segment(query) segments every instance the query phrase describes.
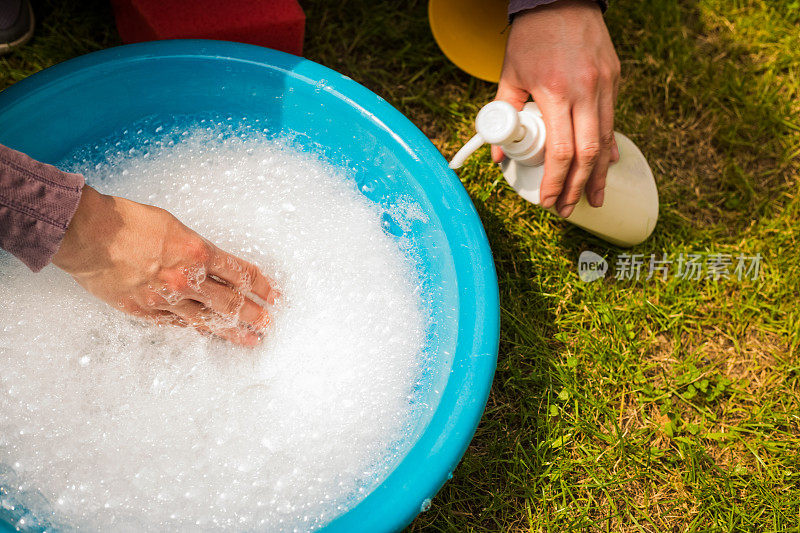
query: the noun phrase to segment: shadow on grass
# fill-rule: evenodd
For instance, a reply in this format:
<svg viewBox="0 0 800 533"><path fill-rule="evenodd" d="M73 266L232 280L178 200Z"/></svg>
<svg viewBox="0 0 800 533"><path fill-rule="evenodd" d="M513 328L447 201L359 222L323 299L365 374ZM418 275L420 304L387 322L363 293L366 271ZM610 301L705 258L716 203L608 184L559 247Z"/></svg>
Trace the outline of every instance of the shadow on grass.
<svg viewBox="0 0 800 533"><path fill-rule="evenodd" d="M617 128L635 140L649 160L657 177L662 201L662 215L657 234L707 240L711 244L720 239L735 242L752 223L762 217L773 216L786 205L791 182L788 178L792 160L797 163L798 126L786 86L768 73L782 67L776 31L767 20L752 20L754 33L765 42L755 44L741 39L741 32L748 32L744 23L738 27L709 9L701 10L698 2L661 1L642 4L630 0L616 2L606 17L623 66L623 78L616 115Z"/></svg>
<svg viewBox="0 0 800 533"><path fill-rule="evenodd" d="M550 395L554 385L553 354L558 350L553 340L554 316L536 281L535 263L529 260L531 248L524 238L509 231L503 220L484 204L478 203L476 207L483 222L492 248L498 273L502 315L501 338L497 370L487 408L470 447L454 475L438 494L430 511L419 516L407 531L462 531L472 528L500 531L508 528L518 511L525 508L526 502L535 497L551 456L549 444L551 436L546 421Z"/></svg>
<svg viewBox="0 0 800 533"><path fill-rule="evenodd" d="M659 426L646 420L638 443L624 440L615 424L620 414L617 396L636 396L633 375L641 366L642 331L658 331L659 323L648 317L647 298L663 306L663 314L680 314L666 333L679 336L684 328L699 332L740 327L736 319L710 301L699 317L691 306L714 297L686 286L671 294L655 283L646 288L606 281L607 291L585 292L561 272L564 290L542 290L529 243L509 226L516 221L499 213L493 205L480 203L478 208L496 255L503 313L498 371L487 411L472 445L451 482L443 488L430 512L417 518L410 531L501 530L599 526L613 530L632 528L639 520L654 530L714 523L714 506L703 508L701 502L709 498L735 512L737 523L750 528L757 514L759 488L748 492L749 512L737 507L727 472L710 466L706 451L700 446L687 456L671 455L648 471L637 472L635 462L626 470L617 467L631 460L625 453L648 456L651 438L662 439ZM608 23L622 61L624 79L617 110L617 129L633 138L649 159L661 191L661 219L652 238L631 252L644 254L711 249L756 253L760 244L750 233L762 219L777 218L790 202L798 155L798 125L790 94L798 89L777 82L768 72L788 68L770 37L781 33L761 20L752 20L756 44L743 42L727 20L714 18L713 9L694 2L639 2L619 0L608 13ZM547 248L550 254L568 259L574 269L579 253L587 248L610 258L624 252L564 223L550 220L563 231ZM575 411L582 413L580 422L566 422L548 415L552 395L561 390L562 379L574 393ZM571 347L588 365L574 378L565 370L560 347L551 338L565 332L578 340ZM608 330L593 330L597 303L631 329L631 338ZM610 447L589 444L586 451L569 445L556 450L554 436L584 434L583 441L610 442ZM554 292L571 302L575 320L567 313L557 318L548 310L559 306L545 295ZM593 354L592 345L607 342L606 354ZM657 481L683 476L684 486ZM656 493L649 505L633 504ZM659 504L679 511L652 511ZM696 494L681 490L697 486Z"/></svg>
<svg viewBox="0 0 800 533"><path fill-rule="evenodd" d="M79 2L72 2L52 0L31 0L36 24L33 37L29 43L7 56L0 56L0 90L42 69L83 54L121 44L114 23L113 14L110 3L106 0L83 0Z"/></svg>

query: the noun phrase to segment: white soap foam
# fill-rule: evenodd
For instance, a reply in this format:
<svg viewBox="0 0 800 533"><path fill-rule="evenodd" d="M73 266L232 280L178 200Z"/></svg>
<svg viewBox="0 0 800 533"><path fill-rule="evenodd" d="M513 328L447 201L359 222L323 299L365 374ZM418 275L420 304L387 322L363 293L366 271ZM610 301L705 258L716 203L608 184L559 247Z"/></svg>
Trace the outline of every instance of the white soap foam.
<svg viewBox="0 0 800 533"><path fill-rule="evenodd" d="M74 165L100 191L163 207L223 249L254 262L274 279L281 293L265 343L251 351L188 330L142 323L92 298L52 265L35 276L14 260L0 261L0 489L2 509L28 508L19 526L35 523L67 530L112 531L169 531L230 530L302 531L317 528L359 501L384 479L409 447L409 430L414 420L414 388L422 373L427 319L418 276L402 244L383 229L386 213L361 195L348 173L250 129L234 131L206 119L189 130L158 125L155 138L140 130L79 154ZM409 204L405 221L402 213L391 213L400 226L425 219L417 207Z"/></svg>

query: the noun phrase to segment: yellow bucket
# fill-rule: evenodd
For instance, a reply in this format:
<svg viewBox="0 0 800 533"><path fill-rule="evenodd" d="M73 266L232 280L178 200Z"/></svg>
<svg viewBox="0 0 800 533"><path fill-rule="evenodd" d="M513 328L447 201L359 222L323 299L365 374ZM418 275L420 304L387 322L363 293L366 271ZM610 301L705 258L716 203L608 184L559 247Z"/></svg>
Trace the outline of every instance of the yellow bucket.
<svg viewBox="0 0 800 533"><path fill-rule="evenodd" d="M428 6L429 22L436 42L445 55L458 67L472 76L491 82L499 82L504 56L509 27L507 17L508 0L430 0Z"/></svg>

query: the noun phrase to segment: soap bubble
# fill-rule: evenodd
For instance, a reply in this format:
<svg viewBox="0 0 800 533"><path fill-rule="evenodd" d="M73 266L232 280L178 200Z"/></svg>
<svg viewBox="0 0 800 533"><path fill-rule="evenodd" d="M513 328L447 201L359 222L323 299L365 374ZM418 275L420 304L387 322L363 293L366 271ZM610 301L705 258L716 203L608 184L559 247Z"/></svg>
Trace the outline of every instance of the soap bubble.
<svg viewBox="0 0 800 533"><path fill-rule="evenodd" d="M35 276L19 263L2 263L0 283L0 507L29 510L14 517L27 527L101 531L250 530L287 531L316 529L353 506L382 481L411 446L416 386L421 378L428 320L417 271L405 245L381 228L384 211L361 195L350 171L293 149L290 142L267 137L261 125L239 129L235 120L207 120L190 127L178 120L139 124L116 136L78 151L65 164L70 170L84 173L88 183L104 192L165 208L217 246L252 263L272 278L281 295L272 308L272 321L260 346L250 351L185 328L145 323L95 299L52 265ZM410 205L389 215L401 230L420 220L418 207ZM211 276L201 265L184 271L189 286L197 290ZM209 327L230 327L236 317L208 316ZM165 291L153 295L172 303L179 295ZM252 282L243 271L241 281L248 290Z"/></svg>

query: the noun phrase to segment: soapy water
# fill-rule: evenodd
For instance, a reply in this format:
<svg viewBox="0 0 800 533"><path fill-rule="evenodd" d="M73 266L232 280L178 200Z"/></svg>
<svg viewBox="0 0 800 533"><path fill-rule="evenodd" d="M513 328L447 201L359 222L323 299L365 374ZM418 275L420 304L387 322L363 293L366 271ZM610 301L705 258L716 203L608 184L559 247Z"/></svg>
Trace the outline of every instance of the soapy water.
<svg viewBox="0 0 800 533"><path fill-rule="evenodd" d="M148 123L76 153L61 166L84 173L88 183L103 192L164 208L219 247L253 263L272 278L281 295L271 309L271 321L262 344L251 351L185 328L154 325L135 319L93 298L52 265L35 275L7 255L0 260L0 516L13 516L20 528L90 531L304 531L318 528L356 504L386 477L410 447L410 430L420 409L426 408L415 392L425 368L425 347L428 316L410 247L384 229L386 210L365 199L346 170L292 148L291 142L269 138L257 129L204 118L190 128ZM399 228L426 221L419 208L408 201L406 207L392 206L391 219ZM200 283L207 273L197 270L193 279Z"/></svg>

